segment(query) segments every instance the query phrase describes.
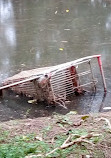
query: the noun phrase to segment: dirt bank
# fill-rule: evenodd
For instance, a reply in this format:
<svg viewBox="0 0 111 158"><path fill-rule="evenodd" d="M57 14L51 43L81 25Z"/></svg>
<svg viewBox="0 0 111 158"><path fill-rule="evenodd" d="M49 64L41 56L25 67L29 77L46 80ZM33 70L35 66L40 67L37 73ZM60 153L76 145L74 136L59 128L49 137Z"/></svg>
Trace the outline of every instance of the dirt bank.
<svg viewBox="0 0 111 158"><path fill-rule="evenodd" d="M56 136L69 136L72 132L76 131L76 135L77 133L81 136L85 134L84 133L85 131L86 135L91 134L99 134L101 138L99 140L99 138L94 141L88 142L90 145L90 150L88 145L87 144L85 145L89 153L89 155L87 152L87 154L79 152L79 156L82 157L87 157L88 154L90 158L91 157L96 157L100 158L101 157L110 158L111 156L111 123L110 125L111 119L111 112L104 113L98 114L82 115L78 115L73 111L65 115L60 115L56 114L50 117L44 117L33 119L16 120L0 123L0 127L1 131L9 131L9 134L7 139L12 138L16 136L21 136L21 135L25 136L28 134L35 133L36 137L40 141L49 141L50 143L56 139L57 139ZM72 153L66 157L70 157L75 154L77 158L77 153ZM80 146L81 143L76 143ZM44 135L45 132L45 137ZM92 147L91 145L92 142Z"/></svg>

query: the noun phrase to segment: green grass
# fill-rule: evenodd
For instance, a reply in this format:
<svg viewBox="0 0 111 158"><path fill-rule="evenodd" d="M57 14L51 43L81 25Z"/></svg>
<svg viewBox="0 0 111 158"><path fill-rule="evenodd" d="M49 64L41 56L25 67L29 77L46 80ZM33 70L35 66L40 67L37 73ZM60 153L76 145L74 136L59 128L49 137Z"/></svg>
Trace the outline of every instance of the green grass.
<svg viewBox="0 0 111 158"><path fill-rule="evenodd" d="M32 154L40 154L44 155L49 152L53 150L55 148L60 146L66 140L68 136L66 135L57 135L56 137L53 146L51 143L47 143L47 140L43 141L40 141L36 140L36 134L30 134L23 136L17 136L13 138L8 137L9 133L5 131L1 131L0 133L2 134L0 138L0 140L3 140L0 143L0 158L23 158L27 155ZM59 150L55 151L52 155L49 155L49 157L57 157L64 158L69 155L74 153L78 156L82 153L87 153L87 149L83 146L74 145L74 146L68 148L63 150ZM73 133L82 135L87 133L86 132L75 130L71 132ZM45 130L45 135L47 130L48 132L50 128L48 126L43 132L43 134Z"/></svg>
<svg viewBox="0 0 111 158"><path fill-rule="evenodd" d="M39 136L33 133L30 134L13 137L11 137L9 132L2 129L0 129L0 158L23 158L28 155L36 155L40 154L44 155L47 153L48 153L54 149L61 146L68 137L69 135L73 135L73 137L71 137L71 143L74 139L75 141L78 137L79 136L83 136L88 134L88 131L83 128L80 129L76 128L71 129L69 128L72 124L72 122L70 120L68 115L64 117L62 116L56 116L57 118L57 120L55 124L63 127L65 126L67 128L67 132L59 134L60 135L55 135L53 139L54 140L52 144L51 140L52 142L52 138L51 137L49 141L48 135L51 130L53 127L54 126L50 125L44 128L43 129L39 135L41 135L43 139L42 141L37 139L37 136L39 139ZM72 145L72 146L65 149L59 150L61 149L56 150L53 154L50 154L47 158L51 157L54 158L64 158L69 157L80 158L82 154L83 155L90 155L89 150L89 144L83 142L78 144ZM104 158L104 154L101 150L94 148L91 152L95 158ZM94 137L90 138L91 139L87 140L96 145L97 143L102 141L102 140L104 136L105 138L104 134L103 137ZM90 148L92 148L91 145Z"/></svg>
<svg viewBox="0 0 111 158"><path fill-rule="evenodd" d="M25 136L19 136L14 138L10 140L7 141L9 142L1 143L0 146L0 158L23 158L27 155L31 153L39 154L42 153L42 154L48 152L49 150L49 144L46 143L42 141L39 141L35 140L35 135L33 134Z"/></svg>

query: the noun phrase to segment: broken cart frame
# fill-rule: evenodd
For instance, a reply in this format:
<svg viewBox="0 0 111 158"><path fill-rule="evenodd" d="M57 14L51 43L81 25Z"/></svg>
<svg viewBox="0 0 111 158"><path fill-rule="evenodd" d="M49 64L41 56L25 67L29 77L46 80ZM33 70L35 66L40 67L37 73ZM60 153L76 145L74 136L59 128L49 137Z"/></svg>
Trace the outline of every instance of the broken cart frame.
<svg viewBox="0 0 111 158"><path fill-rule="evenodd" d="M82 58L69 62L62 64L54 66L48 67L39 68L31 70L26 71L22 71L22 72L18 74L8 78L4 81L2 87L0 87L0 92L2 96L2 91L9 88L16 92L16 93L21 94L21 93L29 97L32 97L38 101L47 101L48 104L56 104L54 103L62 104L67 98L67 97L76 92L80 92L86 87L90 85L94 88L95 90L97 81L94 77L91 62L92 59L97 58L97 60L101 75L103 81L104 91L105 93L106 91L106 85L101 59L101 55L92 55L94 56L89 56ZM78 66L83 65L87 63L88 70L78 72ZM81 79L84 75L85 79L90 73L91 79L89 82L81 83Z"/></svg>

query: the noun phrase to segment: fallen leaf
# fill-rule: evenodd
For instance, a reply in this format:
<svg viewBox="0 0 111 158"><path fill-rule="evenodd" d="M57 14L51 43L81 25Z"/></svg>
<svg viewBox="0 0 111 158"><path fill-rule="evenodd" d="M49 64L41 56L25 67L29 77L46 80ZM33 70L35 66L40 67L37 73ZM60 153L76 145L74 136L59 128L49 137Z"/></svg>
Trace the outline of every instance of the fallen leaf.
<svg viewBox="0 0 111 158"><path fill-rule="evenodd" d="M73 115L77 114L77 111L71 111L67 114L69 115Z"/></svg>
<svg viewBox="0 0 111 158"><path fill-rule="evenodd" d="M43 141L42 137L40 137L36 136L36 138L35 136L36 140Z"/></svg>
<svg viewBox="0 0 111 158"><path fill-rule="evenodd" d="M31 104L35 103L37 100L35 99L31 100L28 100L28 103Z"/></svg>
<svg viewBox="0 0 111 158"><path fill-rule="evenodd" d="M23 136L23 138L22 136L23 140L27 140L27 136Z"/></svg>
<svg viewBox="0 0 111 158"><path fill-rule="evenodd" d="M63 48L59 48L60 51L63 51Z"/></svg>
<svg viewBox="0 0 111 158"><path fill-rule="evenodd" d="M66 11L68 14L69 10L69 9L67 9Z"/></svg>
<svg viewBox="0 0 111 158"><path fill-rule="evenodd" d="M81 117L82 120L85 120L90 117L87 115Z"/></svg>
<svg viewBox="0 0 111 158"><path fill-rule="evenodd" d="M18 95L14 96L17 98L20 96Z"/></svg>

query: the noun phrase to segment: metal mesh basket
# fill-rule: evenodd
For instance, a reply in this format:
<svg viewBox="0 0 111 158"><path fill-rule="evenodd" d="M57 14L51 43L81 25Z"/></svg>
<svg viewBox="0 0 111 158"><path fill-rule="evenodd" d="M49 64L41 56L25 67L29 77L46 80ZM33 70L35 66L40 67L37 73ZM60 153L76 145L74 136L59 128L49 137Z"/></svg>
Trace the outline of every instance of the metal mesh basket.
<svg viewBox="0 0 111 158"><path fill-rule="evenodd" d="M100 57L100 55L94 55L96 56L91 56L83 58L73 61L55 66L49 67L40 68L26 71L24 71L5 80L2 87L0 87L0 91L2 91L5 89L10 88L14 91L19 94L24 94L27 96L29 96L37 99L37 101L47 101L47 103L52 104L59 102L64 102L67 98L67 97L76 92L80 93L86 87L90 85L94 90L96 87L97 79L94 78L94 76L91 65L91 61L93 58L97 58L98 63L103 81L104 89L105 92L106 90L106 85ZM83 68L85 64L86 66L85 70L82 70ZM81 67L81 71L80 71L78 67Z"/></svg>

